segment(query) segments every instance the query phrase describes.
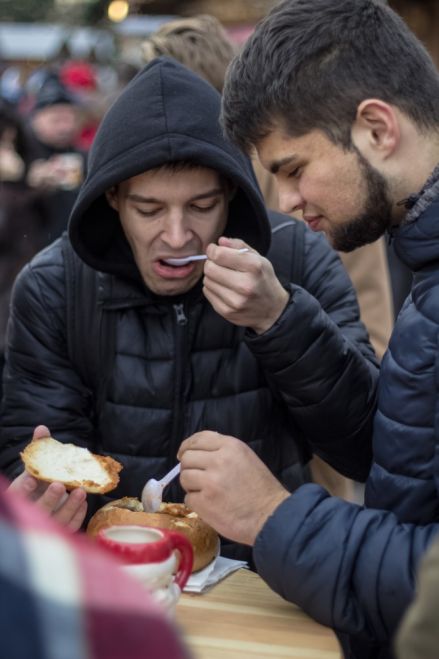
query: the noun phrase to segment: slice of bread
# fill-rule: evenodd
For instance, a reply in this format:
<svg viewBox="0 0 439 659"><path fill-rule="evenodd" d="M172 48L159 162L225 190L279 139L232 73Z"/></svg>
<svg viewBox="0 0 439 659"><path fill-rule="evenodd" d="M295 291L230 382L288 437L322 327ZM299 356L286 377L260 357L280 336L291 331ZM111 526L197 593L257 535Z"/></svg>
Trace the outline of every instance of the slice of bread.
<svg viewBox="0 0 439 659"><path fill-rule="evenodd" d="M90 493L105 493L114 489L119 481L119 473L122 468L121 464L112 458L94 454L87 449L70 444L64 444L51 437L47 437L31 441L20 454L25 466L26 471L38 479L45 482L62 482L68 490L79 487Z"/></svg>

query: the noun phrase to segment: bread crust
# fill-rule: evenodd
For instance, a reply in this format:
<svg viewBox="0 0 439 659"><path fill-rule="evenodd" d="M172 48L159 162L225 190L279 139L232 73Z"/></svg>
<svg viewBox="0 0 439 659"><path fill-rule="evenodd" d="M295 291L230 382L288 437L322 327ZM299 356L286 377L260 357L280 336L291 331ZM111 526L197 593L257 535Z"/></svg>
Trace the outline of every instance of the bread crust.
<svg viewBox="0 0 439 659"><path fill-rule="evenodd" d="M179 532L186 536L191 543L194 551L193 573L207 566L217 556L219 545L219 538L217 533L200 518L183 504L162 504L159 513L145 513L141 501L133 497L125 497L107 504L97 511L90 520L87 529L87 534L94 537L101 529L116 525L136 525L167 529Z"/></svg>
<svg viewBox="0 0 439 659"><path fill-rule="evenodd" d="M104 456L88 452L91 458L95 459L99 463L106 473L107 478L105 483L99 483L89 479L84 479L58 480L47 476L39 465L39 452L44 444L48 444L47 440L54 442L58 445L75 449L80 447L76 447L72 444L64 444L51 437L31 441L20 454L26 470L30 474L39 480L47 483L56 482L62 482L67 490L71 490L75 488L82 487L87 493L106 493L115 489L119 482L119 473L123 467L119 462L108 456ZM50 451L50 443L47 450Z"/></svg>

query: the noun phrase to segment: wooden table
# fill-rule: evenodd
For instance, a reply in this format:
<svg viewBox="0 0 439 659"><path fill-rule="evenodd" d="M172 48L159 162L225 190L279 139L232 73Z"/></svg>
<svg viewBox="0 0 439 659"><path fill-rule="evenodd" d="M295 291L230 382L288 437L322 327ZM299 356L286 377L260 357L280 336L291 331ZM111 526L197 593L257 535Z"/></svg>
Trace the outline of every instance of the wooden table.
<svg viewBox="0 0 439 659"><path fill-rule="evenodd" d="M336 637L331 630L318 624L297 607L285 601L271 590L259 576L248 570L240 569L215 586L205 594L182 594L177 606L177 622L182 630L185 639L195 659L277 659L290 658L313 659L340 659L341 653Z"/></svg>

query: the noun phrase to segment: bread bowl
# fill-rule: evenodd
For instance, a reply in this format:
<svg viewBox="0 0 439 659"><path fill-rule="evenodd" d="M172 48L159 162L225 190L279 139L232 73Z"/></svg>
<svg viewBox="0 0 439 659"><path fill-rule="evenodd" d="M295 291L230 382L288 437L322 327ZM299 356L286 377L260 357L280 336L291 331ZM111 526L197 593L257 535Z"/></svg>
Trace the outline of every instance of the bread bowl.
<svg viewBox="0 0 439 659"><path fill-rule="evenodd" d="M193 572L203 569L217 556L219 545L219 538L216 532L208 525L194 512L181 503L162 503L157 513L146 513L139 499L132 497L125 497L106 504L95 513L90 520L87 527L87 534L93 537L102 529L110 526L121 525L131 525L148 526L167 529L180 532L188 538L192 545L194 552Z"/></svg>

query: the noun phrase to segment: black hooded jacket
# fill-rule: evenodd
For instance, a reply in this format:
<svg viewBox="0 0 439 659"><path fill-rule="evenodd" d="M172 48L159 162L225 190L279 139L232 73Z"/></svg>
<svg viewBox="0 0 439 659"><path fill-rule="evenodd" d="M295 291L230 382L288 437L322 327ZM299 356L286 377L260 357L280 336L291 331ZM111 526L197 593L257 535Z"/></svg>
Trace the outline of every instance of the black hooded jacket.
<svg viewBox="0 0 439 659"><path fill-rule="evenodd" d="M84 381L67 353L67 335L75 327L66 327L65 268L60 240L41 253L23 270L16 283L9 327L9 346L2 420L0 465L11 477L21 469L19 455L37 423L46 423L55 438L90 447L93 451L114 456L124 464L119 487L110 496L139 496L146 479L161 476L174 464L181 440L198 430L209 429L237 436L258 451L274 472L292 489L305 479L297 437L347 475L359 479L366 478L370 463L370 440L377 375L376 361L358 311L355 294L339 260L323 236L305 231L302 286L289 285L291 300L275 325L261 336L230 323L218 315L203 296L199 285L178 299L153 295L143 284L115 211L108 206L104 193L113 184L168 162L189 160L221 172L239 188L231 203L226 235L239 237L275 262L277 256L270 250L272 220L266 212L249 160L225 140L219 126L220 97L212 87L179 64L160 58L140 72L111 107L100 127L90 154L88 173L70 218L69 235L74 250L88 267L100 271L97 301L111 316L115 330L114 350L102 368L112 364L98 411L94 387ZM184 495L176 482L165 498L178 501ZM84 290L84 314L94 301L91 290ZM86 356L99 348L80 336ZM90 512L104 502L97 497L90 497Z"/></svg>

